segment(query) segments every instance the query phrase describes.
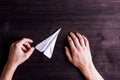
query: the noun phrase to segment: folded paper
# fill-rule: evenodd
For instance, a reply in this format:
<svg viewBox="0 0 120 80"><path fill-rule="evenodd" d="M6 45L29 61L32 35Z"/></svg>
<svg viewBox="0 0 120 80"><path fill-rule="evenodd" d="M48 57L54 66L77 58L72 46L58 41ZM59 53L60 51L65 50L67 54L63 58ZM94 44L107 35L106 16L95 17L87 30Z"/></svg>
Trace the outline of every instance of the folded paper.
<svg viewBox="0 0 120 80"><path fill-rule="evenodd" d="M41 42L40 43L35 46L37 47L35 47L38 51L43 52L43 54L49 58L51 58L53 53L56 41L60 31L61 31L61 28L59 29L53 34L46 39Z"/></svg>

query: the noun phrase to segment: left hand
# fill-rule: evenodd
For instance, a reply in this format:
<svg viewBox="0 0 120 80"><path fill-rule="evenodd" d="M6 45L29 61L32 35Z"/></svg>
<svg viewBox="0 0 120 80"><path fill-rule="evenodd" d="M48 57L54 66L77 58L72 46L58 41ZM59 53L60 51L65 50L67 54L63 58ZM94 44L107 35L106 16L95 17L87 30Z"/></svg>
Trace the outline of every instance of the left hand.
<svg viewBox="0 0 120 80"><path fill-rule="evenodd" d="M31 48L30 43L34 42L32 40L27 38L23 38L22 40L15 42L11 45L8 59L8 63L12 65L16 65L17 66L21 64L29 58L33 52L34 51L34 47L32 47Z"/></svg>

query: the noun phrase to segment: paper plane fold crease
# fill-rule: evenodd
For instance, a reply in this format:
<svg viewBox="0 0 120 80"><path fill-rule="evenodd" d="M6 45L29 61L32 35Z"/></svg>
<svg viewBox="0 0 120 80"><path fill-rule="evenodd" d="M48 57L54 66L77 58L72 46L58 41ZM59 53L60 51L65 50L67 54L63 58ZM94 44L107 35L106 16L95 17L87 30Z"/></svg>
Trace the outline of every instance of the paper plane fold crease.
<svg viewBox="0 0 120 80"><path fill-rule="evenodd" d="M53 53L56 41L60 31L61 31L61 28L59 29L53 34L38 44L37 44L35 48L39 51L42 52L43 52L43 54L49 58L51 58Z"/></svg>

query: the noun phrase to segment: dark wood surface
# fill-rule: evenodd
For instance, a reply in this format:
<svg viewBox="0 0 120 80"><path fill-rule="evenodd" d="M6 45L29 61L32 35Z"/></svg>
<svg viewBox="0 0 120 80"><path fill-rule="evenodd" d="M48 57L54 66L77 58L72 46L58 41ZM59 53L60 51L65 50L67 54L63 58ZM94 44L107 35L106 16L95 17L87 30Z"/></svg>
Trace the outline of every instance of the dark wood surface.
<svg viewBox="0 0 120 80"><path fill-rule="evenodd" d="M30 59L18 67L18 68L14 75L13 80L84 80L84 78L80 71L70 64L67 59L64 52L64 46L68 44L67 43L66 37L70 31L74 32L78 32L87 36L90 42L91 50L93 58L94 63L97 69L100 73L105 79L106 80L120 80L120 25L120 0L0 0L0 74L7 59L9 50L9 47L11 43L24 37L26 37L30 38L34 40L33 46L34 46L38 43L46 38L60 27L63 29L60 33L56 43L54 51L53 56L50 60L41 53L36 50L34 52Z"/></svg>

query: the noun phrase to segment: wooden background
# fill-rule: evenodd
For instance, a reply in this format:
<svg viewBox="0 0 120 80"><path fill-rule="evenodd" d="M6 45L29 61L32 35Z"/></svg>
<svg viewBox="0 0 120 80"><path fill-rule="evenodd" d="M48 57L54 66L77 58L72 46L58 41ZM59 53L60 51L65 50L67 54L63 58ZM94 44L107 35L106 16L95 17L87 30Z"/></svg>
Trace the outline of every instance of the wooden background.
<svg viewBox="0 0 120 80"><path fill-rule="evenodd" d="M34 46L38 43L46 38L60 27L63 29L60 33L56 43L54 51L53 56L50 60L41 53L36 50L34 52L30 59L18 67L18 68L14 75L13 80L85 80L81 72L68 62L64 52L64 46L68 44L67 43L66 37L70 31L74 32L78 32L87 36L90 42L90 45L94 63L97 69L100 73L105 79L106 80L120 80L120 25L120 0L0 0L0 74L2 71L3 67L5 64L8 56L9 48L9 47L11 43L24 37L32 38L35 42L31 45Z"/></svg>

